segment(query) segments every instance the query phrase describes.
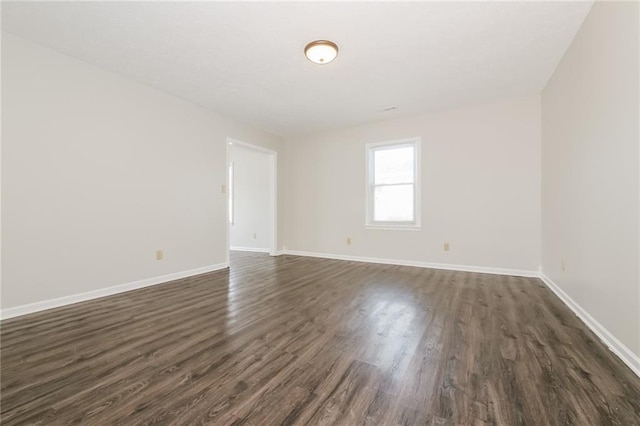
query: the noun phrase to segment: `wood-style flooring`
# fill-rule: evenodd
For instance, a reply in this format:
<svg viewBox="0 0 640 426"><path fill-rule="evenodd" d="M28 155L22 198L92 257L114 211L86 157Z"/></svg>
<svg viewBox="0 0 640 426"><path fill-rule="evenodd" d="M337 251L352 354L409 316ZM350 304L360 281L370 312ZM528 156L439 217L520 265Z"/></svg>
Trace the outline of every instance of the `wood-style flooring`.
<svg viewBox="0 0 640 426"><path fill-rule="evenodd" d="M538 279L284 256L273 258L263 254L233 253L231 270L219 271L106 298L4 321L1 325L1 420L3 425L42 424L128 425L133 424L241 424L264 425L296 424L383 425L640 425L640 379L609 351Z"/></svg>

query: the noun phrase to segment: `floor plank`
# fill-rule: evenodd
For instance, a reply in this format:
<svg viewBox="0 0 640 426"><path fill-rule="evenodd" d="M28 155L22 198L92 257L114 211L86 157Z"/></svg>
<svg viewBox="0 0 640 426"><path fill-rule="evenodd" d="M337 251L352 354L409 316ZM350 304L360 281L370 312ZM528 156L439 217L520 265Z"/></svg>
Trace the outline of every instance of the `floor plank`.
<svg viewBox="0 0 640 426"><path fill-rule="evenodd" d="M594 335L537 279L288 256L270 257L264 254L233 252L231 270L210 273L97 300L8 320L1 322L1 419L3 424L212 424L467 425L640 425L640 379L600 343Z"/></svg>

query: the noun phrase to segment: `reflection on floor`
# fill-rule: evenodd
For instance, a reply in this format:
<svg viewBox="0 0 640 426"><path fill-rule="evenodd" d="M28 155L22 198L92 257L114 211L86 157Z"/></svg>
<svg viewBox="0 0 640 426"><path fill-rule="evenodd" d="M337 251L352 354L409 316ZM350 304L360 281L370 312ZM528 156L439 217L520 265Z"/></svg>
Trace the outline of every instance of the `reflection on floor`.
<svg viewBox="0 0 640 426"><path fill-rule="evenodd" d="M281 424L504 424L551 425L640 424L640 379L614 357L538 279L500 276L288 256L273 257L254 253L233 253L231 271L221 271L2 322L2 420L5 425L32 423L138 424L142 423Z"/></svg>

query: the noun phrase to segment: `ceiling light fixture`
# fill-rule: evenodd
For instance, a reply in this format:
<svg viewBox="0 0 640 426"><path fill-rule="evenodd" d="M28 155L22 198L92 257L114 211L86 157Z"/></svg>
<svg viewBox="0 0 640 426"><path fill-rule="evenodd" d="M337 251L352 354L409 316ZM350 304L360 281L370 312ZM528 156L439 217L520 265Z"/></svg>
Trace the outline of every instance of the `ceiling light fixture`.
<svg viewBox="0 0 640 426"><path fill-rule="evenodd" d="M306 57L312 62L319 64L326 64L332 61L337 57L338 51L338 46L334 43L330 41L326 40L316 40L306 45L304 52Z"/></svg>

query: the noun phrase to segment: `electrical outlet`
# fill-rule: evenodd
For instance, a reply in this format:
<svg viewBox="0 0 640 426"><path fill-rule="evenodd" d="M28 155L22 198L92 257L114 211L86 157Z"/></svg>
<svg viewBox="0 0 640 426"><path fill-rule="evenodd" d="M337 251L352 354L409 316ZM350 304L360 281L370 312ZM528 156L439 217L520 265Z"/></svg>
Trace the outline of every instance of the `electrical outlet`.
<svg viewBox="0 0 640 426"><path fill-rule="evenodd" d="M447 242L445 242L443 246L443 250L445 251L449 251L450 249L450 244Z"/></svg>
<svg viewBox="0 0 640 426"><path fill-rule="evenodd" d="M223 184L222 186L221 184L221 193L224 194L227 192L226 187L227 186Z"/></svg>
<svg viewBox="0 0 640 426"><path fill-rule="evenodd" d="M347 237L346 239L346 243L347 245L351 245L351 237Z"/></svg>
<svg viewBox="0 0 640 426"><path fill-rule="evenodd" d="M560 262L560 266L562 271L564 272L566 269L565 261L562 259Z"/></svg>
<svg viewBox="0 0 640 426"><path fill-rule="evenodd" d="M163 260L163 250L157 250L156 253L156 260Z"/></svg>
<svg viewBox="0 0 640 426"><path fill-rule="evenodd" d="M253 233L253 239L257 239L257 233Z"/></svg>

